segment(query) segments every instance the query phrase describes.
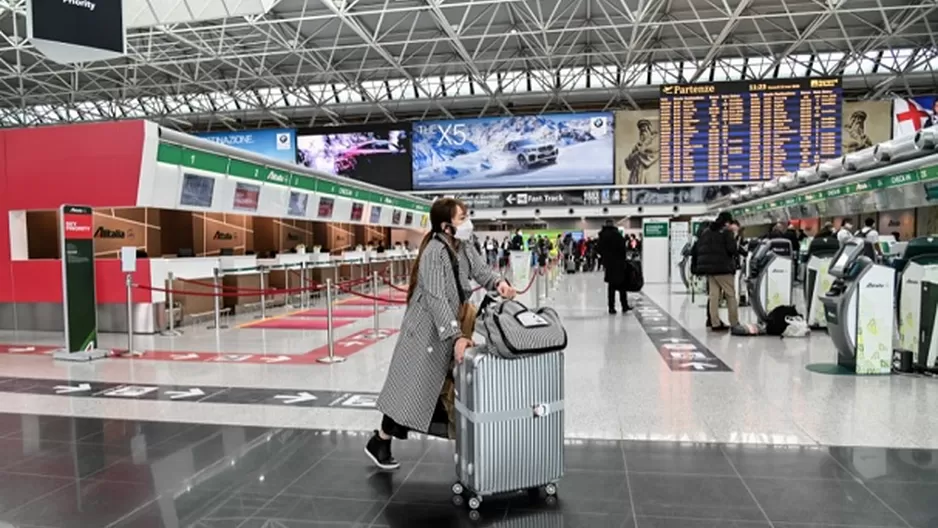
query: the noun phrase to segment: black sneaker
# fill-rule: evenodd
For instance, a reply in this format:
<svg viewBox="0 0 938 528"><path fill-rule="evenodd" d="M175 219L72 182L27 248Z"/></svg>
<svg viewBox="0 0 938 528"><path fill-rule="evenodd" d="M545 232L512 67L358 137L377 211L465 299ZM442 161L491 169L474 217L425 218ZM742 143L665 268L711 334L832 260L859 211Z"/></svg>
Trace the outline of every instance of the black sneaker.
<svg viewBox="0 0 938 528"><path fill-rule="evenodd" d="M376 429L373 435L364 448L365 453L374 464L381 469L386 470L393 470L397 469L401 466L393 457L391 453L391 439L385 440L381 439Z"/></svg>
<svg viewBox="0 0 938 528"><path fill-rule="evenodd" d="M617 313L617 312L614 308L610 308L608 311L609 314L612 315L616 315Z"/></svg>

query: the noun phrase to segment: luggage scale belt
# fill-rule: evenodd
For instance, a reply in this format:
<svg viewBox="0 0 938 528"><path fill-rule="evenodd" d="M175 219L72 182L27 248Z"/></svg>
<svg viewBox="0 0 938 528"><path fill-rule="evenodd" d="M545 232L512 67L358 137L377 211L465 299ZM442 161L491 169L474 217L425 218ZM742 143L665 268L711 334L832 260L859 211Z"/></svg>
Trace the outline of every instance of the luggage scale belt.
<svg viewBox="0 0 938 528"><path fill-rule="evenodd" d="M470 410L461 400L456 399L454 405L459 414L466 417L470 421L474 423L491 423L522 419L533 417L545 417L551 414L564 410L564 400L560 400L544 404L538 404L534 407L509 410L504 411L482 412L477 412ZM536 409L543 408L543 414L538 415Z"/></svg>

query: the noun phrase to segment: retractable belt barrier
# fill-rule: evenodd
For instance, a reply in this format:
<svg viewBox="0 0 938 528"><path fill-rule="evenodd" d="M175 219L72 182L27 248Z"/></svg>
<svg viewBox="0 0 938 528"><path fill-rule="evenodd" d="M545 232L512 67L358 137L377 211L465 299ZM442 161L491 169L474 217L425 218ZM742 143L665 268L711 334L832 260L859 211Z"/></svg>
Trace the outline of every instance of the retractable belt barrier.
<svg viewBox="0 0 938 528"><path fill-rule="evenodd" d="M133 354L132 292L134 288L145 291L165 294L169 317L168 329L160 333L167 336L178 336L182 333L176 329L176 296L209 297L213 299L213 324L209 328L217 331L228 327L221 319L223 312L227 313L228 308L222 309L221 304L222 299L244 297L261 297L261 317L265 318L268 298L281 295L288 299L292 295L300 295L300 307L309 306L309 294L325 292L328 348L328 356L319 359L321 363L331 364L345 362L345 357L335 356L334 321L334 305L337 292L372 301L375 337L380 336L379 316L381 303L389 305L406 305L408 300L393 297L393 291L406 293L407 289L395 285L395 278L403 279L405 275L395 277L394 270L390 267L383 272L373 271L371 275L341 282L327 278L323 284L315 281L305 271L316 268L303 265L299 271L301 285L297 287L269 288L266 276L271 270L283 270L287 272L286 277L297 270L280 266L243 268L222 270L215 268L211 282L192 279L176 278L172 272L167 274L164 287L133 283L130 275L127 276L128 336L128 352ZM520 296L535 288L535 302L539 305L559 276L552 273L551 267L536 269L523 289L517 291ZM225 273L241 275L255 273L260 274L260 288L243 287L222 284L221 280ZM206 291L179 289L174 286L176 282L205 289ZM389 287L386 298L377 292L381 283ZM360 292L355 289L369 282L371 293ZM473 293L484 289L480 286L473 289ZM289 286L288 277L285 283Z"/></svg>

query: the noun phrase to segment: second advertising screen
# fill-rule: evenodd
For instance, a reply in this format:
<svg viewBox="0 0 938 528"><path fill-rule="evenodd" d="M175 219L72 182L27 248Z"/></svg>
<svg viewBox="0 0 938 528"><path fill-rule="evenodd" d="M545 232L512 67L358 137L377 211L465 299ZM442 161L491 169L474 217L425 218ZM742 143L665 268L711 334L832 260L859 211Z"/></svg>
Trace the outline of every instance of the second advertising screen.
<svg viewBox="0 0 938 528"><path fill-rule="evenodd" d="M296 160L298 164L313 169L342 176L394 190L407 191L411 190L410 124L388 124L384 125L366 125L359 127L335 127L301 130L297 134Z"/></svg>

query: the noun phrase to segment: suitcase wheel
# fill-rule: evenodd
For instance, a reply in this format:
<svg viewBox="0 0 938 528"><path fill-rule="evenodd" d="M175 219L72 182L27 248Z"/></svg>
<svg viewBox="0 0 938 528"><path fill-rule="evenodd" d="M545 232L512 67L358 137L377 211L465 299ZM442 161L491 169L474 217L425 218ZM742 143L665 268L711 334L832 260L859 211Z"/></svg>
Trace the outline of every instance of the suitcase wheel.
<svg viewBox="0 0 938 528"><path fill-rule="evenodd" d="M547 484L544 488L544 490L547 496L555 496L557 493L557 488L556 484L552 483L551 484Z"/></svg>
<svg viewBox="0 0 938 528"><path fill-rule="evenodd" d="M482 502L482 498L480 497L471 497L468 501L468 505L471 510L476 510L481 506Z"/></svg>
<svg viewBox="0 0 938 528"><path fill-rule="evenodd" d="M462 484L458 482L457 482L452 485L452 491L454 495L462 495L464 491L464 488Z"/></svg>

